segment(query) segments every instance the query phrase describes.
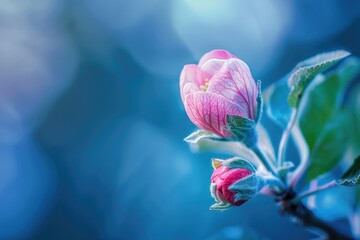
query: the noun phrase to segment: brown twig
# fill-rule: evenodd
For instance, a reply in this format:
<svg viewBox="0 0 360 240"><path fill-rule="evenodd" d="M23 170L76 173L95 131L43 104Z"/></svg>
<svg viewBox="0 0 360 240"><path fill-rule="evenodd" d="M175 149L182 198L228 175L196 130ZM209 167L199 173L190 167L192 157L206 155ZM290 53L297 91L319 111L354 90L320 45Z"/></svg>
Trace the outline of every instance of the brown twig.
<svg viewBox="0 0 360 240"><path fill-rule="evenodd" d="M290 201L296 197L296 193L290 190L277 199L280 203L281 207L281 214L288 214L296 218L298 223L306 227L311 227L316 228L322 231L327 234L327 239L332 240L349 240L354 238L336 228L328 223L319 218L309 209L300 201L295 203Z"/></svg>

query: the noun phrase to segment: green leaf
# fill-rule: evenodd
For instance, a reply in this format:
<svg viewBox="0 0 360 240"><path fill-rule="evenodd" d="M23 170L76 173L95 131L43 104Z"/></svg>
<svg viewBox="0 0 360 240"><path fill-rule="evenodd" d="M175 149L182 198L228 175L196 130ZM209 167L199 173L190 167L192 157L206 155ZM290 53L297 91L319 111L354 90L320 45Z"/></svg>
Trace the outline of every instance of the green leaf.
<svg viewBox="0 0 360 240"><path fill-rule="evenodd" d="M266 110L269 117L282 128L286 127L290 117L292 111L287 101L284 101L290 93L290 89L287 83L288 75L271 85L264 93L264 99L266 103Z"/></svg>
<svg viewBox="0 0 360 240"><path fill-rule="evenodd" d="M223 141L225 140L212 133L204 130L197 130L185 138L184 140L189 143L196 144L201 140L203 139L214 140Z"/></svg>
<svg viewBox="0 0 360 240"><path fill-rule="evenodd" d="M350 186L359 185L360 183L360 156L358 156L355 160L353 164L351 166L345 173L337 182L340 185Z"/></svg>
<svg viewBox="0 0 360 240"><path fill-rule="evenodd" d="M299 122L301 130L307 142L311 151L315 147L316 141L317 143L319 137L326 127L327 124L334 120L332 118L336 118L336 114L340 107L339 95L339 91L341 88L341 80L337 74L333 74L324 79L324 81L317 86L310 92L306 100L307 102L302 111Z"/></svg>
<svg viewBox="0 0 360 240"><path fill-rule="evenodd" d="M347 124L346 123L347 117L340 117L338 118L332 119L330 123L326 125L326 127L318 138L314 146L311 151L310 156L311 160L307 170L307 181L310 181L323 174L332 170L338 163L342 158L346 150L348 141L347 135L345 129Z"/></svg>
<svg viewBox="0 0 360 240"><path fill-rule="evenodd" d="M355 57L347 59L349 60L343 63L347 63L349 65L343 73L343 75L347 78L353 79L347 88L346 94L344 94L344 102L350 115L349 119L350 121L348 129L348 135L351 140L350 145L350 151L354 157L360 154L360 97L359 99L360 93L360 85L357 78L353 78L360 73L360 59Z"/></svg>
<svg viewBox="0 0 360 240"><path fill-rule="evenodd" d="M342 51L336 51L327 53L320 54L301 62L287 75L267 88L264 94L264 99L266 103L266 110L269 117L282 128L286 127L291 114L291 107L297 107L300 101L304 96L304 92L307 87L319 73L326 70L342 58L347 56L349 53ZM287 98L292 98L291 103L284 101ZM296 98L296 94L300 94L300 98ZM351 70L347 72L351 75Z"/></svg>
<svg viewBox="0 0 360 240"><path fill-rule="evenodd" d="M306 89L311 82L315 77L317 75L328 69L335 64L345 57L349 56L349 52L341 50L336 51L325 53L320 54L306 60L298 64L295 71L292 73L288 80L288 83L291 89L291 91L288 97L288 102L292 108L297 108L302 97Z"/></svg>
<svg viewBox="0 0 360 240"><path fill-rule="evenodd" d="M351 140L351 149L352 151L355 155L360 154L360 98L357 96L360 96L360 85L356 90L355 88L354 96L354 100L353 104L349 110L350 118L350 124L348 130L348 134Z"/></svg>
<svg viewBox="0 0 360 240"><path fill-rule="evenodd" d="M324 80L308 93L306 101L299 120L300 128L310 150L310 161L307 172L307 180L309 181L333 169L342 158L348 147L350 141L349 126L353 120L350 112L342 107L343 99L345 91L356 72L354 69L358 66L359 62L349 58L334 71L326 76L324 76Z"/></svg>
<svg viewBox="0 0 360 240"><path fill-rule="evenodd" d="M348 57L343 63L342 62L338 68L339 74L346 83L349 80L351 80L359 74L360 70L360 59L357 57Z"/></svg>
<svg viewBox="0 0 360 240"><path fill-rule="evenodd" d="M239 116L235 115L227 115L226 119L227 123L227 129L232 135L233 139L244 143L246 146L251 147L255 145L257 141L257 135L255 130L256 124L253 120Z"/></svg>

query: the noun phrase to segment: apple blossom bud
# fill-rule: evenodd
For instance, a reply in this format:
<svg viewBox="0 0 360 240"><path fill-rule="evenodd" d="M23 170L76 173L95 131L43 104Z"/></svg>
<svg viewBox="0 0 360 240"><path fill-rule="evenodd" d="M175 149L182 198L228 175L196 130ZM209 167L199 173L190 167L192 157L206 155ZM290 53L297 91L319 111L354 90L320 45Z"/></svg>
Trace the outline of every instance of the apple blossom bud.
<svg viewBox="0 0 360 240"><path fill-rule="evenodd" d="M212 196L217 202L209 209L222 210L234 206L239 206L255 196L260 191L264 184L263 179L258 175L256 173L254 166L249 162L240 158L237 157L226 160L213 159L213 163L214 171L211 177L211 182L210 191Z"/></svg>

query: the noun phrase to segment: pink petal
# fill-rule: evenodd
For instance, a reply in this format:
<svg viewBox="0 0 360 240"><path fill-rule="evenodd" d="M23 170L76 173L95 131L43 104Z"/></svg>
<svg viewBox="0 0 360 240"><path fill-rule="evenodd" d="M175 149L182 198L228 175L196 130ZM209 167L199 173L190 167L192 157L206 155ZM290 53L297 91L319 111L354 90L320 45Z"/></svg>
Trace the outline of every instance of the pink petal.
<svg viewBox="0 0 360 240"><path fill-rule="evenodd" d="M237 168L239 169L234 169L234 171L230 171L230 173L226 175L224 179L223 180L223 185L229 187L239 180L240 180L252 174L253 173L249 170L244 168Z"/></svg>
<svg viewBox="0 0 360 240"><path fill-rule="evenodd" d="M209 74L208 74L201 69L201 68L194 64L188 64L190 65L185 65L181 73L180 78L180 85L181 89L186 83L192 83L199 87L200 86L205 84L205 79L210 77Z"/></svg>
<svg viewBox="0 0 360 240"><path fill-rule="evenodd" d="M248 67L244 62L239 59L229 59L224 63L222 67L211 79L209 83L208 92L218 94L222 96L232 102L240 106L245 110L245 114L240 116L255 119L256 109L256 99L258 90L255 82Z"/></svg>
<svg viewBox="0 0 360 240"><path fill-rule="evenodd" d="M186 83L182 89L181 94L181 98L184 103L185 97L189 94L191 94L199 91L199 89L195 84L191 83L187 82L189 83Z"/></svg>
<svg viewBox="0 0 360 240"><path fill-rule="evenodd" d="M223 65L227 60L221 59L211 59L207 61L201 66L201 69L206 72L212 77L216 72L220 70Z"/></svg>
<svg viewBox="0 0 360 240"><path fill-rule="evenodd" d="M226 176L226 174L230 174L230 172L232 169L226 166L221 166L214 170L214 171L211 177L211 180L213 184L214 182L217 186L221 185L223 180Z"/></svg>
<svg viewBox="0 0 360 240"><path fill-rule="evenodd" d="M213 50L207 53L201 58L199 62L199 66L201 66L206 62L211 59L224 59L224 60L232 58L237 58L226 50Z"/></svg>
<svg viewBox="0 0 360 240"><path fill-rule="evenodd" d="M237 206L242 205L242 204L247 201L242 200L240 201L235 201L235 198L236 192L229 190L229 187L233 185L236 182L252 174L251 170L241 168L239 169L233 169L226 166L222 166L216 169L215 169L211 177L211 181L216 185L216 194L218 198L225 202L225 201Z"/></svg>
<svg viewBox="0 0 360 240"><path fill-rule="evenodd" d="M236 182L243 178L248 176L252 174L252 173L250 170L246 169L236 169L235 171L231 171L230 174L227 175L222 184L222 192L225 199L232 204L238 206L244 203L246 201L239 201L235 202L235 196L236 192L229 190L229 187Z"/></svg>
<svg viewBox="0 0 360 240"><path fill-rule="evenodd" d="M186 95L184 103L185 109L190 119L194 124L200 128L214 133L220 136L225 137L230 134L223 128L226 126L226 115L239 115L243 116L245 113L243 109L238 105L228 100L222 96L214 94L207 92L197 92L192 94Z"/></svg>
<svg viewBox="0 0 360 240"><path fill-rule="evenodd" d="M205 84L205 80L206 78L210 79L210 75L194 64L188 64L190 65L185 65L181 73L180 78L180 91L182 100L184 101L185 96L190 92L192 92L199 89L200 86ZM185 87L189 82L191 86L189 86Z"/></svg>

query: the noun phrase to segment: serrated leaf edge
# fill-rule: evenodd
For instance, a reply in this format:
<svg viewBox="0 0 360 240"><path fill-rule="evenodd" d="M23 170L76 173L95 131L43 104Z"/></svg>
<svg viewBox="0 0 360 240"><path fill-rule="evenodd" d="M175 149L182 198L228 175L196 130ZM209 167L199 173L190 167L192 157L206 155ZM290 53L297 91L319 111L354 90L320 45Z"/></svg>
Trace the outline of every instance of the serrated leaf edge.
<svg viewBox="0 0 360 240"><path fill-rule="evenodd" d="M342 179L335 181L340 185L345 185L345 183L350 183L352 185L356 185L360 183L360 173L355 179L353 178Z"/></svg>

